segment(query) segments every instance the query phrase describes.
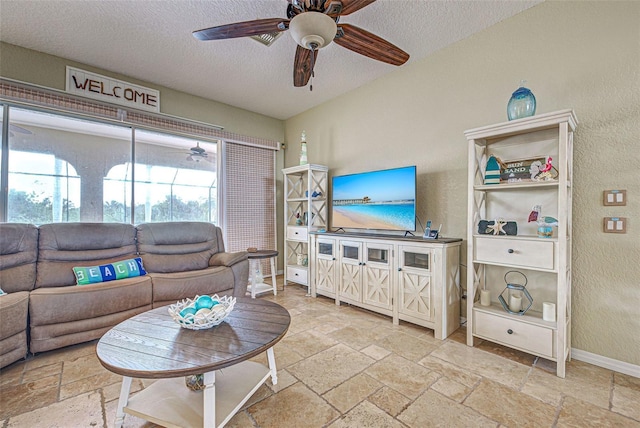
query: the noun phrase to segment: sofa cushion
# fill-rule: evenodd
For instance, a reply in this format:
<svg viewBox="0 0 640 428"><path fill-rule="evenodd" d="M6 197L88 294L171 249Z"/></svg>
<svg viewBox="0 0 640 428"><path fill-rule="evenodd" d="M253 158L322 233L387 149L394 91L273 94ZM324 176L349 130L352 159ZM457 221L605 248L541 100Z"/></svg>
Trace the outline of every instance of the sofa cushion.
<svg viewBox="0 0 640 428"><path fill-rule="evenodd" d="M148 305L95 317L88 319L80 319L73 321L41 325L37 326L31 325L29 346L30 352L37 353L98 339L104 335L111 328L121 322L138 314L151 309L151 304Z"/></svg>
<svg viewBox="0 0 640 428"><path fill-rule="evenodd" d="M107 282L121 279L146 275L146 272L142 264L141 257L124 260L104 265L85 267L74 267L73 269L78 285L85 285L93 283Z"/></svg>
<svg viewBox="0 0 640 428"><path fill-rule="evenodd" d="M198 222L164 222L160 223L145 223L137 226L137 237L139 253L143 260L147 272L167 273L182 272L205 269L209 266L209 261L212 255L224 251L224 246L221 229L210 223Z"/></svg>
<svg viewBox="0 0 640 428"><path fill-rule="evenodd" d="M34 287L36 276L36 264L38 252L37 248L38 242L38 228L32 224L12 223L0 223L0 284L6 293L11 293L19 291L31 291Z"/></svg>
<svg viewBox="0 0 640 428"><path fill-rule="evenodd" d="M107 264L121 260L136 257L135 230L134 225L118 223L54 223L40 226L36 284L34 288L67 286L76 284L76 280L73 270L74 266L90 266Z"/></svg>
<svg viewBox="0 0 640 428"><path fill-rule="evenodd" d="M31 292L29 302L30 325L35 326L71 322L79 320L88 319L116 313L150 304L152 296L152 288L151 279L147 276L143 276L104 283L87 285L80 287L75 286L40 288Z"/></svg>

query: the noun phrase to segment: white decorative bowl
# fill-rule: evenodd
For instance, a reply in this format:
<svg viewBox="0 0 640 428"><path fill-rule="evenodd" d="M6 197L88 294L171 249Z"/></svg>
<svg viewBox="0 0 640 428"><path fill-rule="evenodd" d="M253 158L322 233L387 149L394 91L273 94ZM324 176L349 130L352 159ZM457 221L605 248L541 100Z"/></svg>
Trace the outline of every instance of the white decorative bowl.
<svg viewBox="0 0 640 428"><path fill-rule="evenodd" d="M182 310L189 307L195 307L196 302L200 296L197 296L192 299L188 298L178 302L169 306L168 311L174 321L178 323L181 327L194 330L207 329L220 324L232 311L236 302L236 297L224 296L220 297L216 294L210 297L219 303L211 308L209 312L205 311L194 314L189 313L181 315Z"/></svg>

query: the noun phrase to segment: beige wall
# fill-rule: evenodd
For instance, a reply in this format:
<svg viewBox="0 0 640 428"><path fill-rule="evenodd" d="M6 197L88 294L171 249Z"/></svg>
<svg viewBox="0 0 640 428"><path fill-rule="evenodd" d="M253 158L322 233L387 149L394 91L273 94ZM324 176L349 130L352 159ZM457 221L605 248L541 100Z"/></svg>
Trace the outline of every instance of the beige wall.
<svg viewBox="0 0 640 428"><path fill-rule="evenodd" d="M640 176L640 2L546 2L445 49L426 59L400 68L389 75L286 121L286 167L298 164L300 132L304 129L307 133L309 162L329 165L331 175L415 164L418 170L418 214L420 219L430 218L435 224L442 223L445 236L466 237L467 194L466 185L467 145L462 131L506 120L506 103L522 78L527 80L538 101L538 114L573 107L579 120L574 154L573 348L640 366ZM603 216L629 216L628 233L624 235L602 234ZM629 204L625 207L607 208L602 205L602 192L606 189L627 189ZM323 82L316 80L313 90L322 90Z"/></svg>

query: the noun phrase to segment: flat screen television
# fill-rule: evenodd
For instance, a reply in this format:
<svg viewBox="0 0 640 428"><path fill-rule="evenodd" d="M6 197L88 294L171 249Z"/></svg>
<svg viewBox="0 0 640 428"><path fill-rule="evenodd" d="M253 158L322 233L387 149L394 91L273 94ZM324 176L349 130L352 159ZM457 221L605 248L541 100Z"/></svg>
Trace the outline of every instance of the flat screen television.
<svg viewBox="0 0 640 428"><path fill-rule="evenodd" d="M416 209L415 205L416 191L416 166L410 166L398 168L373 171L332 177L332 228L339 228L405 231L414 231L416 227Z"/></svg>

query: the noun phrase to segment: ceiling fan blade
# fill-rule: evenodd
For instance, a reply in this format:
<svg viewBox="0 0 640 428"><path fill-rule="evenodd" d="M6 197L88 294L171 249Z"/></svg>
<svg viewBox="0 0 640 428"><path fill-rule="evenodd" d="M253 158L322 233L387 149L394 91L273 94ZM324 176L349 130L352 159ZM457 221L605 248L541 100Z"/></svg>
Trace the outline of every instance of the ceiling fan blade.
<svg viewBox="0 0 640 428"><path fill-rule="evenodd" d="M288 29L289 20L280 18L267 18L230 24L194 31L193 36L198 39L203 41L212 40L217 40L242 37L251 36L284 31Z"/></svg>
<svg viewBox="0 0 640 428"><path fill-rule="evenodd" d="M377 0L342 0L342 9L339 15L342 16L348 15L359 10L372 3ZM331 2L328 0L327 0L326 4Z"/></svg>
<svg viewBox="0 0 640 428"><path fill-rule="evenodd" d="M353 25L347 24L339 24L337 34L334 42L343 47L373 59L394 65L402 65L410 58L409 54L387 41L367 31Z"/></svg>
<svg viewBox="0 0 640 428"><path fill-rule="evenodd" d="M23 134L30 135L34 134L29 130L24 128L17 125L11 124L9 124L9 127L10 131L14 131L12 132Z"/></svg>
<svg viewBox="0 0 640 428"><path fill-rule="evenodd" d="M290 20L291 19L297 15L304 12L304 8L303 7L298 1L292 0L287 0L289 4L288 3L287 12L287 16Z"/></svg>
<svg viewBox="0 0 640 428"><path fill-rule="evenodd" d="M312 56L312 51L298 45L297 47L294 64L294 87L303 87L307 85L311 76L313 69L313 61L317 61L318 51L314 51Z"/></svg>

